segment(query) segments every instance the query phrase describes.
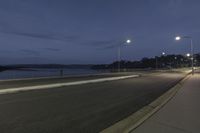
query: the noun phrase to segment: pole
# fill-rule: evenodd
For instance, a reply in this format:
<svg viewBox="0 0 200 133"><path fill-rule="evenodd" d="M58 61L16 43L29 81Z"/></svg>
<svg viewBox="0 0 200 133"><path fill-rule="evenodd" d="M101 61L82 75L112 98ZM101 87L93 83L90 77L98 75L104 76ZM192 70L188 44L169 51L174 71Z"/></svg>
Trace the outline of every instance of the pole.
<svg viewBox="0 0 200 133"><path fill-rule="evenodd" d="M158 68L158 60L157 56L155 56L156 62L156 71Z"/></svg>
<svg viewBox="0 0 200 133"><path fill-rule="evenodd" d="M192 76L194 73L194 55L193 42L192 37L191 39L191 63L192 67L191 65L192 69Z"/></svg>
<svg viewBox="0 0 200 133"><path fill-rule="evenodd" d="M121 56L121 46L119 44L118 49L118 72L120 72L120 68Z"/></svg>

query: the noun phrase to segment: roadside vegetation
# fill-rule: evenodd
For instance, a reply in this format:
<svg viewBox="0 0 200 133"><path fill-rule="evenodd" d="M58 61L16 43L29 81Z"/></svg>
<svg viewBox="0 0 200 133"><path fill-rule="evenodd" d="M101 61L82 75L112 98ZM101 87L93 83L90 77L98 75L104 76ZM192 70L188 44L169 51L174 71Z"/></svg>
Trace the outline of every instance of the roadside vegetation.
<svg viewBox="0 0 200 133"><path fill-rule="evenodd" d="M138 61L131 61L121 60L120 63L120 68L123 69L142 68L153 68L151 69L160 68L164 69L171 68L175 68L190 67L191 65L191 57L188 57L184 55L166 55L162 56L157 56L153 58L144 58ZM92 69L117 69L118 67L119 62L117 61L114 62L110 64L93 65ZM200 54L194 54L194 66L200 66Z"/></svg>

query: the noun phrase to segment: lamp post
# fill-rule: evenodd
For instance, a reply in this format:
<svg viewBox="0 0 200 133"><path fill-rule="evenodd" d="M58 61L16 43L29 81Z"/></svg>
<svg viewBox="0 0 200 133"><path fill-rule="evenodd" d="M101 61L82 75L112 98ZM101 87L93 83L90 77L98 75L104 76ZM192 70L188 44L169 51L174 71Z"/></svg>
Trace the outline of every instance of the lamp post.
<svg viewBox="0 0 200 133"><path fill-rule="evenodd" d="M126 41L121 43L121 44L118 45L118 72L120 72L121 66L121 46L125 44L130 44L131 42L130 38L129 40L128 38Z"/></svg>
<svg viewBox="0 0 200 133"><path fill-rule="evenodd" d="M188 53L186 55L187 59L189 59L190 61L191 57L190 59L191 55L192 54Z"/></svg>
<svg viewBox="0 0 200 133"><path fill-rule="evenodd" d="M190 41L190 48L191 54L190 52L191 56L190 54L191 58L191 64L192 70L192 74L194 74L194 55L193 44L193 40L191 36L178 36L174 38L176 39L175 40L179 41L180 40L183 38L185 39L189 39Z"/></svg>
<svg viewBox="0 0 200 133"><path fill-rule="evenodd" d="M176 55L174 58L174 67L177 68L178 68L178 63Z"/></svg>
<svg viewBox="0 0 200 133"><path fill-rule="evenodd" d="M158 68L158 58L159 57L155 56L156 62L156 71ZM164 52L162 52L161 55L164 56L167 54Z"/></svg>
<svg viewBox="0 0 200 133"><path fill-rule="evenodd" d="M162 57L163 57L167 54L165 52L162 52ZM165 66L165 59L162 63L162 67Z"/></svg>

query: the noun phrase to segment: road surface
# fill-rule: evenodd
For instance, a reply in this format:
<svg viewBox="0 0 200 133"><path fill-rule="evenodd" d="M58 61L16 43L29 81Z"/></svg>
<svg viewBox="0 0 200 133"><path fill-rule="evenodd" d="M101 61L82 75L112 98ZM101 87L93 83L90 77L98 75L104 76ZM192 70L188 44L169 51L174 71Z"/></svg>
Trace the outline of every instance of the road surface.
<svg viewBox="0 0 200 133"><path fill-rule="evenodd" d="M177 73L161 73L144 75L138 78L134 78L107 82L86 84L82 85L70 86L40 90L29 91L10 94L6 94L0 95L0 132L3 133L77 133L94 133L102 130L123 119L157 98L184 77L185 73ZM6 85L2 82L5 87Z"/></svg>

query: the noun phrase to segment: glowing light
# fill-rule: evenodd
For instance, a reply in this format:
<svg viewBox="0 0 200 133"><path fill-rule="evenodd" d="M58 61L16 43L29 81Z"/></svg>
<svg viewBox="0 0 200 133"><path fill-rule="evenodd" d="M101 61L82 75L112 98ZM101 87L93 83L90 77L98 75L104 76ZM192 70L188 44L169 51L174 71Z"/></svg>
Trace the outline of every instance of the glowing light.
<svg viewBox="0 0 200 133"><path fill-rule="evenodd" d="M187 53L186 56L189 57L190 57L190 53Z"/></svg>
<svg viewBox="0 0 200 133"><path fill-rule="evenodd" d="M175 37L175 41L176 39L177 41L181 39L181 38L182 37L179 36Z"/></svg>
<svg viewBox="0 0 200 133"><path fill-rule="evenodd" d="M127 44L131 43L131 41L129 38L127 41L126 39L126 43L129 43Z"/></svg>

